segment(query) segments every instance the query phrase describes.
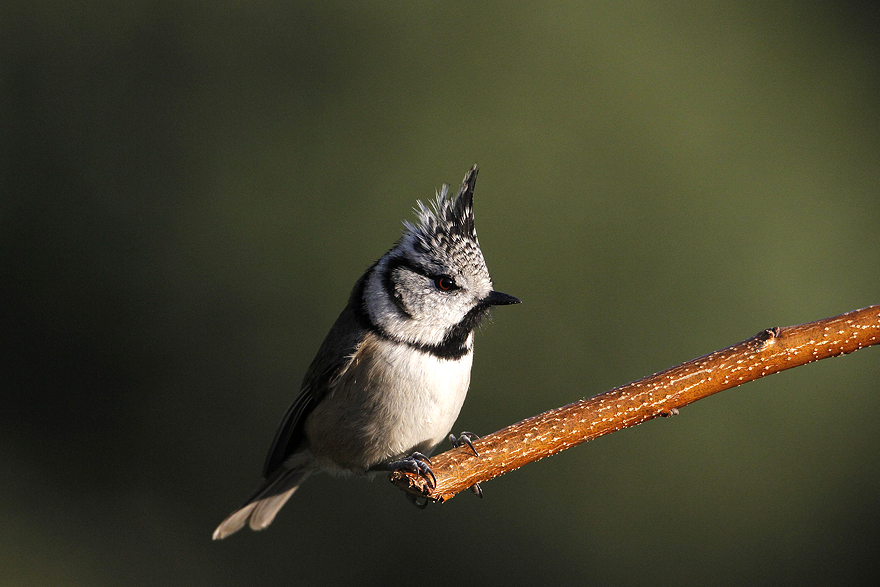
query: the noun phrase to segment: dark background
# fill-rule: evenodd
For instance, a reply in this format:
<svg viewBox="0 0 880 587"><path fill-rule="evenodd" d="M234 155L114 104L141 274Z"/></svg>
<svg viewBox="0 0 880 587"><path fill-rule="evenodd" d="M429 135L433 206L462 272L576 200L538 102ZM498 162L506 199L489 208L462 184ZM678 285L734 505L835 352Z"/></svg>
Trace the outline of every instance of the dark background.
<svg viewBox="0 0 880 587"><path fill-rule="evenodd" d="M597 440L484 485L485 500L464 493L444 506L418 511L384 480L312 478L266 532L211 542L211 531L256 486L265 450L309 362L360 273L393 243L416 201L480 163L476 210L481 243L498 289L521 297L523 305L496 310L494 323L479 332L471 392L456 428L483 433L744 339L767 327L805 322L880 302L880 16L876 3L825 2L321 2L9 2L0 9L0 263L2 338L0 433L0 584L18 586L387 584L398 581L452 584L754 585L875 583L880 566L879 353L876 348L796 369L698 402L680 414Z"/></svg>

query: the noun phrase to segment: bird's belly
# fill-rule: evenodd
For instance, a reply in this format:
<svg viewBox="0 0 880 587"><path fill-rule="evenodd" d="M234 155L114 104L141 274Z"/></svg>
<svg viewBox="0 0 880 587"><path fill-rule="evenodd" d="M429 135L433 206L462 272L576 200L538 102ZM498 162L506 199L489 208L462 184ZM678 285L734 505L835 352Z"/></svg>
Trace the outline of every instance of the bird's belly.
<svg viewBox="0 0 880 587"><path fill-rule="evenodd" d="M372 467L419 451L428 454L445 438L458 416L469 386L472 352L456 360L443 359L410 347L381 340L370 343L376 348L360 349L363 354L340 378L312 413L306 423L306 433L312 453L335 468L362 473Z"/></svg>
<svg viewBox="0 0 880 587"><path fill-rule="evenodd" d="M387 403L386 407L389 413L401 415L392 427L392 437L398 441L391 447L393 456L402 456L418 450L427 454L446 438L458 416L469 388L472 354L468 354L458 360L441 359L429 354L419 352L419 360L400 362L399 384L388 386L394 391L384 396Z"/></svg>

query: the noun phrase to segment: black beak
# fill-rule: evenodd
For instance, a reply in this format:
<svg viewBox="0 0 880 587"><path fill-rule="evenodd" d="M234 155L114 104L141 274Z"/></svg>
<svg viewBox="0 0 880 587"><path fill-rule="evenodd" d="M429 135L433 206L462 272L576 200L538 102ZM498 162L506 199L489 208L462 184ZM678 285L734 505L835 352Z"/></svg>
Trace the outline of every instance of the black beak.
<svg viewBox="0 0 880 587"><path fill-rule="evenodd" d="M521 303L521 300L513 296L496 291L492 291L481 301L485 304L490 305L508 305Z"/></svg>

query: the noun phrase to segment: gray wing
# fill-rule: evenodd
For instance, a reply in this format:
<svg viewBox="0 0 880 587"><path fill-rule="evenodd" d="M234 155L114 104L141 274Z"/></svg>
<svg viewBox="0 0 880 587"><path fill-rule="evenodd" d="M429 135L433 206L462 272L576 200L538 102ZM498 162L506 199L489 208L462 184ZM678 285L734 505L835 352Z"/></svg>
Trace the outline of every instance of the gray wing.
<svg viewBox="0 0 880 587"><path fill-rule="evenodd" d="M263 473L264 477L270 477L292 453L298 449L304 438L304 424L307 417L318 403L323 399L333 381L348 367L358 347L363 340L367 331L362 322L361 297L363 276L355 287L348 304L339 316L325 338L315 358L306 373L300 393L288 409L282 420L265 461Z"/></svg>

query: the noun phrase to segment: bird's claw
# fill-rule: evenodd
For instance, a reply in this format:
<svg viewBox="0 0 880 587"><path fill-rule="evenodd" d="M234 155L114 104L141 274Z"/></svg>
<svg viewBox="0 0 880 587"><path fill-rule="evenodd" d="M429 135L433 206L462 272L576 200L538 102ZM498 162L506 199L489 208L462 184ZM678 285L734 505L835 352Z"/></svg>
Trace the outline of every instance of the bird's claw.
<svg viewBox="0 0 880 587"><path fill-rule="evenodd" d="M456 448L463 446L468 446L475 456L480 456L474 447L472 440L480 439L479 435L472 432L464 431L457 437L453 434L449 434L449 440L453 447Z"/></svg>
<svg viewBox="0 0 880 587"><path fill-rule="evenodd" d="M424 479L430 489L434 489L437 483L437 479L430 466L431 462L427 456L419 452L414 452L412 455L388 464L388 469L393 471L402 470L418 475Z"/></svg>
<svg viewBox="0 0 880 587"><path fill-rule="evenodd" d="M406 494L407 499L416 507L420 509L426 509L430 502L429 498L424 498L424 502L419 502L419 498L415 495L411 494Z"/></svg>

